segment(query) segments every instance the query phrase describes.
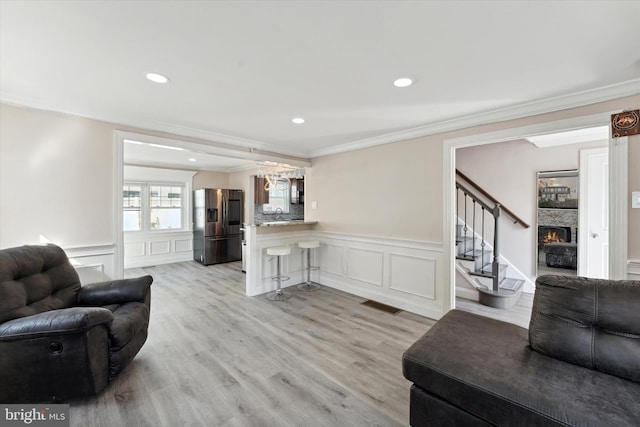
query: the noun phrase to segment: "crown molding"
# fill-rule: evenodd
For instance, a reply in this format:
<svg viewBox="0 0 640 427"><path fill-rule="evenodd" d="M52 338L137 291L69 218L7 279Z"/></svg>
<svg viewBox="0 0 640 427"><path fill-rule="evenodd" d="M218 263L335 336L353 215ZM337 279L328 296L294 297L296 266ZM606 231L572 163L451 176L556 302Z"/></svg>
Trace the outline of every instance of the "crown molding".
<svg viewBox="0 0 640 427"><path fill-rule="evenodd" d="M81 113L58 104L43 102L39 100L24 97L14 96L5 92L0 92L0 102L9 105L66 114L112 124L118 127L125 127L157 132L169 133L177 137L186 137L195 138L215 143L227 144L235 147L267 151L293 157L308 158L309 152L300 150L294 150L274 144L248 138L241 137L174 124L161 121L146 119L131 120L120 116L105 116L99 117L93 114Z"/></svg>
<svg viewBox="0 0 640 427"><path fill-rule="evenodd" d="M177 136L196 138L216 143L220 143L238 147L268 151L272 153L308 159L346 152L406 140L487 124L516 119L578 107L634 95L640 93L640 78L620 83L560 96L464 116L464 121L459 118L440 121L400 131L354 141L322 149L309 151L292 149L271 143L153 120L129 120L123 117L96 117L90 114L82 114L59 105L43 103L37 100L18 97L7 93L0 92L0 102L19 106L57 112L139 129L173 134Z"/></svg>
<svg viewBox="0 0 640 427"><path fill-rule="evenodd" d="M516 119L578 107L634 95L640 93L640 78L621 83L561 96L539 100L514 106L502 108L481 113L464 116L464 121L459 118L441 121L405 130L356 141L310 152L309 157L313 158L350 151L406 140L498 122Z"/></svg>

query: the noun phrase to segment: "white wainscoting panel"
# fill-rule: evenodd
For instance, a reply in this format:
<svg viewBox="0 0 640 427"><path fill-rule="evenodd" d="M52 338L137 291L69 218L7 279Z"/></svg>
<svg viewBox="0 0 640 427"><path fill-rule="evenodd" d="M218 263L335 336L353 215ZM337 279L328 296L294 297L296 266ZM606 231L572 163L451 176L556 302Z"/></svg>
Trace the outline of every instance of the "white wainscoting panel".
<svg viewBox="0 0 640 427"><path fill-rule="evenodd" d="M93 265L82 265L75 267L76 270L80 279L80 284L87 284L101 282L106 280L104 273L104 264L95 264Z"/></svg>
<svg viewBox="0 0 640 427"><path fill-rule="evenodd" d="M193 248L193 241L192 237L187 239L176 239L174 242L174 252L178 253L183 252L192 252Z"/></svg>
<svg viewBox="0 0 640 427"><path fill-rule="evenodd" d="M124 268L136 268L185 261L193 259L193 237L191 231L179 231L165 232L158 231L146 233L138 232L125 233L124 238Z"/></svg>
<svg viewBox="0 0 640 427"><path fill-rule="evenodd" d="M346 269L344 264L344 246L334 244L326 243L321 245L318 249L320 253L319 260L320 258L321 271L340 276L344 275Z"/></svg>
<svg viewBox="0 0 640 427"><path fill-rule="evenodd" d="M377 286L383 286L383 281L384 254L382 251L361 249L357 248L348 248L346 261L347 269L347 277L359 281Z"/></svg>
<svg viewBox="0 0 640 427"><path fill-rule="evenodd" d="M442 282L443 262L444 257L442 245L429 243L388 238L363 236L325 232L313 232L311 237L320 241L319 272L312 274L312 279L323 285L335 288L405 310L437 319L445 313L445 303L436 291L439 287L450 286Z"/></svg>
<svg viewBox="0 0 640 427"><path fill-rule="evenodd" d="M390 289L425 298L435 299L436 275L436 259L413 256L409 256L401 254L390 253Z"/></svg>
<svg viewBox="0 0 640 427"><path fill-rule="evenodd" d="M68 257L70 262L77 272L79 276L81 285L115 279L116 278L115 265L115 244L109 244L107 245L97 245L67 248L63 248Z"/></svg>
<svg viewBox="0 0 640 427"><path fill-rule="evenodd" d="M146 245L144 241L139 241L135 242L128 242L124 244L126 257L142 257L146 256Z"/></svg>
<svg viewBox="0 0 640 427"><path fill-rule="evenodd" d="M160 255L169 254L171 251L171 241L167 240L162 240L164 241L154 241L150 242L150 254L153 255Z"/></svg>
<svg viewBox="0 0 640 427"><path fill-rule="evenodd" d="M443 282L444 260L443 248L441 244L317 231L313 230L289 231L263 234L257 231L255 226L250 226L245 234L247 241L247 259L246 294L250 296L261 295L276 288L271 278L275 273L275 260L266 255L266 248L272 246L290 245L292 253L284 259L282 274L289 276L291 280L283 283L283 288L300 283L305 276L303 258L297 245L300 240L319 240L320 247L313 250L312 263L320 268L312 272L312 280L324 286L335 288L364 298L373 300L411 312L438 319L448 310L448 303L443 300L445 292L437 290L451 285Z"/></svg>

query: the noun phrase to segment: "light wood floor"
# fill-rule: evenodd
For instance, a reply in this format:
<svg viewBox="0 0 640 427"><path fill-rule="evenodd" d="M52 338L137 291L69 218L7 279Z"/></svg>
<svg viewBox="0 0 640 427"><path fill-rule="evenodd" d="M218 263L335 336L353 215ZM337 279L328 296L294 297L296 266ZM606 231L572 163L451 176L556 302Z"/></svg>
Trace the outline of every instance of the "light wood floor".
<svg viewBox="0 0 640 427"><path fill-rule="evenodd" d="M151 322L149 339L130 366L99 396L71 403L71 426L360 426L385 426L408 425L410 383L402 377L401 354L434 324L432 320L404 312L393 315L360 304L365 299L328 288L306 293L291 287L293 297L285 302L270 302L261 297L244 296L244 279L239 262L205 267L191 261L148 268L127 270L127 276L153 274Z"/></svg>
<svg viewBox="0 0 640 427"><path fill-rule="evenodd" d="M534 294L523 293L512 309L501 309L485 306L477 302L461 298L456 298L456 308L499 320L517 325L528 329L531 316Z"/></svg>

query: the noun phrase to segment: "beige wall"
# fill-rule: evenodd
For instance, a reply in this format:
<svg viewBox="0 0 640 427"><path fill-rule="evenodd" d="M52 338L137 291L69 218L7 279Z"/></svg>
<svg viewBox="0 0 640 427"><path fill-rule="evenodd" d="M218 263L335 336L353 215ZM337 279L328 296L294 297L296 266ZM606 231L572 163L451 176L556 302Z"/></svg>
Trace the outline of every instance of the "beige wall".
<svg viewBox="0 0 640 427"><path fill-rule="evenodd" d="M225 172L207 171L198 171L193 178L193 190L205 188L231 188L229 182L229 174Z"/></svg>
<svg viewBox="0 0 640 427"><path fill-rule="evenodd" d="M153 131L138 129L60 113L0 104L0 248L39 242L41 236L66 248L89 246L112 245L116 240L114 233L114 131L119 130L203 144L228 149L233 147L225 144ZM222 174L215 179L228 183L228 176ZM249 150L236 147L239 152Z"/></svg>
<svg viewBox="0 0 640 427"><path fill-rule="evenodd" d="M114 130L118 129L221 146L215 143L120 126L63 114L4 105L0 105L0 248L39 240L39 234L68 246L114 243L113 227ZM640 105L640 94L630 97L575 109L435 135L314 159L305 183L306 209L305 218L319 221L321 230L441 243L443 239L443 164L442 143L446 139L608 111L636 108ZM637 167L640 163L640 135L630 138L630 189L640 189ZM640 230L639 210L632 210L629 216L630 232ZM250 173L231 173L228 186L240 186ZM629 257L640 260L640 244L630 238ZM310 209L310 201L318 201L318 210Z"/></svg>
<svg viewBox="0 0 640 427"><path fill-rule="evenodd" d="M503 214L500 237L501 253L523 273L533 280L536 276L537 214L536 206L537 202L537 171L565 170L578 169L580 150L608 146L608 140L541 149L524 140L500 143L456 149L456 168L488 192L504 206L512 211L531 227L527 229L513 223L507 215Z"/></svg>
<svg viewBox="0 0 640 427"><path fill-rule="evenodd" d="M113 140L113 125L63 114L0 105L0 247L8 247L31 243L38 243L41 235L50 241L69 247L88 245L114 244L113 227Z"/></svg>
<svg viewBox="0 0 640 427"><path fill-rule="evenodd" d="M317 229L321 230L373 236L436 242L442 242L442 140L431 137L417 139L313 159L312 167L305 180L305 219L319 222ZM317 201L317 209L311 209L311 204Z"/></svg>
<svg viewBox="0 0 640 427"><path fill-rule="evenodd" d="M520 119L480 126L328 156L312 159L309 184L305 188L306 207L305 218L318 221L318 230L340 232L423 241L433 243L443 243L443 141L450 139L606 112L638 108L640 104L640 94L628 97L577 108ZM630 230L640 230L640 210L635 210L629 217ZM629 240L629 259L640 259L640 243ZM634 147L630 152L629 158L630 170L640 164L640 150ZM640 188L638 172L634 171L629 178L629 187ZM629 138L631 146L639 144L640 135ZM312 201L317 201L319 207L315 210L309 209Z"/></svg>

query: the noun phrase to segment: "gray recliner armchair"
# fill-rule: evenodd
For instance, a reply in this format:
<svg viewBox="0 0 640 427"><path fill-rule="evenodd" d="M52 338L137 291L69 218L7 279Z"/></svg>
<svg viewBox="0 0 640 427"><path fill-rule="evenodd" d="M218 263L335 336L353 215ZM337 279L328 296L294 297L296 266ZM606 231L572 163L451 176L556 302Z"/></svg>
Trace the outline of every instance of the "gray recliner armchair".
<svg viewBox="0 0 640 427"><path fill-rule="evenodd" d="M64 402L68 400L99 394L133 359L147 339L150 310L150 286L153 280L151 276L105 282L81 286L78 275L62 249L58 245L30 245L0 250L0 385L0 403Z"/></svg>

